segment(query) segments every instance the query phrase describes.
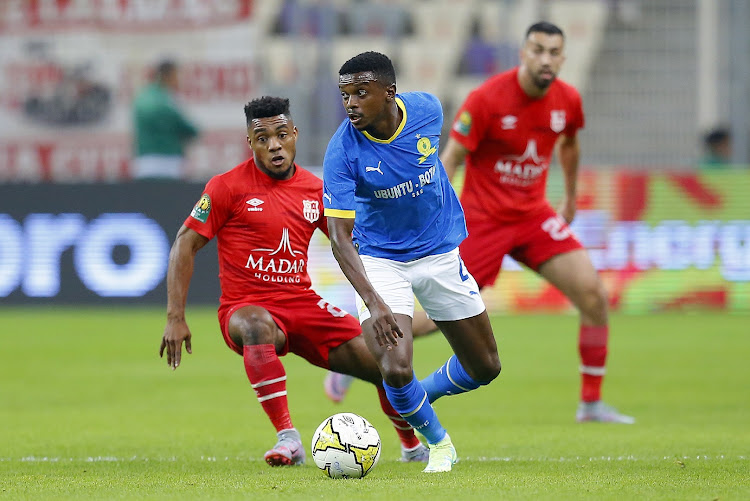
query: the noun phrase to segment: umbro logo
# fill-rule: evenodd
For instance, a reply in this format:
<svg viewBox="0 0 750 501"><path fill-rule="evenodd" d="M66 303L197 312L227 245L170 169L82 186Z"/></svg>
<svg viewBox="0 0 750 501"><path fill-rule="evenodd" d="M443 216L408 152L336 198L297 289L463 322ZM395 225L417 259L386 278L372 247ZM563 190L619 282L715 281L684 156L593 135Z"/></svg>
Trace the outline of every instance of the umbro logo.
<svg viewBox="0 0 750 501"><path fill-rule="evenodd" d="M380 167L382 161L379 161L377 167L366 166L365 169L366 172L374 172L372 171L378 172L382 175L384 175Z"/></svg>
<svg viewBox="0 0 750 501"><path fill-rule="evenodd" d="M246 201L246 204L252 206L247 208L248 211L263 211L263 207L258 207L265 202L264 201L257 198L253 198L251 199Z"/></svg>
<svg viewBox="0 0 750 501"><path fill-rule="evenodd" d="M501 118L501 126L503 130L514 129L515 129L518 118L515 116L511 115L507 115Z"/></svg>

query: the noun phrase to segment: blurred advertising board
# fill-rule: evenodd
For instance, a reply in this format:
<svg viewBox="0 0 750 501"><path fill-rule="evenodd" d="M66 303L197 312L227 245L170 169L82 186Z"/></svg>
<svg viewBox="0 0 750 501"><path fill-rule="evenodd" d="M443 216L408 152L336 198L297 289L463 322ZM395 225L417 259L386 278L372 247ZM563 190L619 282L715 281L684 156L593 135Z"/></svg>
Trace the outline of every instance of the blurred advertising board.
<svg viewBox="0 0 750 501"><path fill-rule="evenodd" d="M643 173L626 171L586 171L580 176L579 211L573 227L605 280L613 310L636 313L678 309L750 310L750 171L711 172L700 174ZM0 232L4 235L4 245L0 247L0 296L2 304L103 303L143 303L166 304L165 280L169 248L177 231L202 193L203 183L134 182L117 184L1 184ZM499 313L573 310L559 292L507 257L496 285L482 292L490 311ZM327 300L348 311L354 312L353 292L332 255L328 240L316 231L308 260L314 288ZM189 299L191 303L217 304L220 293L214 241L198 253ZM561 178L554 170L550 182L549 198L555 200L561 191Z"/></svg>
<svg viewBox="0 0 750 501"><path fill-rule="evenodd" d="M711 308L721 310L750 311L750 170L701 172L639 172L620 170L583 172L579 181L578 214L572 226L576 234L589 251L590 257L601 274L609 293L612 310L636 313L681 309ZM571 306L559 292L532 273L520 270L519 266L506 258L501 275L494 287L485 294L488 307L497 311L522 312L543 309L549 311L572 311ZM562 180L558 171L553 171L548 192L549 200L557 200L562 192Z"/></svg>
<svg viewBox="0 0 750 501"><path fill-rule="evenodd" d="M179 228L201 195L204 184L166 182L135 182L115 184L38 184L0 185L3 201L0 211L0 231L4 236L4 245L0 247L0 297L3 304L160 304L166 306L166 289L165 280L170 247ZM215 242L211 242L198 254L189 296L189 303L218 304L219 292Z"/></svg>
<svg viewBox="0 0 750 501"><path fill-rule="evenodd" d="M587 249L609 292L612 310L635 313L682 309L711 309L731 311L750 311L750 169L699 173L639 172L628 170L590 170L582 172L579 181L578 212L572 228ZM573 308L559 291L506 256L499 278L493 286L482 291L489 312L504 313L543 312L573 312ZM312 256L310 269L319 272L317 289L330 301L350 311L355 311L350 291L341 289L340 274L329 272L338 270L335 260L329 258L325 267L313 267ZM562 192L562 177L556 167L550 173L548 196L551 201L559 200Z"/></svg>
<svg viewBox="0 0 750 501"><path fill-rule="evenodd" d="M180 83L177 99L186 114L202 131L199 141L189 149L188 178L202 181L247 157L242 105L258 91L259 80L255 63L256 32L251 0L3 0L0 4L0 182L30 181L79 182L128 180L131 154L131 105L134 95L147 81L153 65L163 58L173 58L179 65Z"/></svg>

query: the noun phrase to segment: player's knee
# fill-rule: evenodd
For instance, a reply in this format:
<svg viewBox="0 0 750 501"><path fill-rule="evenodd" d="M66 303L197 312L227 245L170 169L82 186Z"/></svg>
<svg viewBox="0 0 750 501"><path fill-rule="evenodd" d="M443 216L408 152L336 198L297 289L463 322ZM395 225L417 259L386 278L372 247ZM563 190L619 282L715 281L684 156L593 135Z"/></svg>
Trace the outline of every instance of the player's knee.
<svg viewBox="0 0 750 501"><path fill-rule="evenodd" d="M234 338L238 337L243 345L275 344L275 336L276 326L272 318L268 312L256 310L239 315L234 314L230 322L230 333L232 333Z"/></svg>
<svg viewBox="0 0 750 501"><path fill-rule="evenodd" d="M476 381L480 381L484 384L487 384L499 376L502 368L501 363L498 356L494 355L489 357L482 366L480 374L475 379Z"/></svg>
<svg viewBox="0 0 750 501"><path fill-rule="evenodd" d="M608 294L604 285L599 279L586 287L583 293L580 307L583 312L591 316L606 316L608 304Z"/></svg>
<svg viewBox="0 0 750 501"><path fill-rule="evenodd" d="M402 387L409 383L414 377L413 367L406 361L386 361L381 367L381 371L383 379L389 386L398 387Z"/></svg>
<svg viewBox="0 0 750 501"><path fill-rule="evenodd" d="M481 360L476 360L469 366L464 366L464 369L473 380L483 385L486 385L496 378L501 373L501 365L498 354L489 354Z"/></svg>

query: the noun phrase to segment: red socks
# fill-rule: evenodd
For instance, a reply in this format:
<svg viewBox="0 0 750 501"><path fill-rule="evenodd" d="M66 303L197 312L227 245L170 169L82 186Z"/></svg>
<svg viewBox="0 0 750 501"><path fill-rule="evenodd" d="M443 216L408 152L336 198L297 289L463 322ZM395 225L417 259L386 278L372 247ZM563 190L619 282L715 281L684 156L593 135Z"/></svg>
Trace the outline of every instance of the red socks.
<svg viewBox="0 0 750 501"><path fill-rule="evenodd" d="M286 384L286 375L284 367L278 357L272 344L265 344L261 345L244 345L243 350L243 356L246 373L260 403L277 431L293 428L288 407Z"/></svg>
<svg viewBox="0 0 750 501"><path fill-rule="evenodd" d="M413 429L406 421L392 406L388 400L384 389L380 387L377 388L381 406L382 409L392 422L401 442L402 446L407 449L412 449L418 446L420 443L419 439L417 438Z"/></svg>
<svg viewBox="0 0 750 501"><path fill-rule="evenodd" d="M581 400L585 402L591 402L600 400L601 396L601 388L603 377L605 373L605 365L607 353L608 330L608 326L581 326L579 332L579 351L581 362L580 370L582 377Z"/></svg>
<svg viewBox="0 0 750 501"><path fill-rule="evenodd" d="M243 357L247 376L261 405L277 431L293 428L288 407L285 370L275 351L274 345L269 344L262 345L243 346ZM420 442L411 426L400 416L387 399L384 389L378 387L378 393L382 409L392 422L403 446L408 449L418 446Z"/></svg>

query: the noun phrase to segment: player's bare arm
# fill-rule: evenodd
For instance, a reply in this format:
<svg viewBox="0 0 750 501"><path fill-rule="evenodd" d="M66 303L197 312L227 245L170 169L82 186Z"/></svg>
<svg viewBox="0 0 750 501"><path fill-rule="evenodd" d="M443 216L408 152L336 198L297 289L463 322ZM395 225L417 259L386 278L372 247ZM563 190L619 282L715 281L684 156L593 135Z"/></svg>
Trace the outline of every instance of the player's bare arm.
<svg viewBox="0 0 750 501"><path fill-rule="evenodd" d="M570 136L562 134L558 140L557 145L557 153L559 162L563 171L565 192L560 206L558 212L564 218L567 223L571 223L575 217L576 209L577 177L580 154L580 147L577 134Z"/></svg>
<svg viewBox="0 0 750 501"><path fill-rule="evenodd" d="M354 226L354 219L333 217L327 217L330 241L333 253L345 275L364 302L370 312L377 341L379 345L391 349L390 347L398 345L398 338L405 337L391 310L375 290L367 277L366 272L352 241L352 233Z"/></svg>
<svg viewBox="0 0 750 501"><path fill-rule="evenodd" d="M188 353L192 353L191 342L191 333L185 319L185 308L190 283L193 272L195 254L209 242L207 238L183 225L179 230L170 252L167 276L167 322L162 339L159 353L162 358L166 348L168 365L174 370L180 365L183 341Z"/></svg>
<svg viewBox="0 0 750 501"><path fill-rule="evenodd" d="M453 182L453 179L457 171L464 163L465 158L469 151L460 143L453 138L449 138L446 146L440 156L442 162L448 176L449 181Z"/></svg>

